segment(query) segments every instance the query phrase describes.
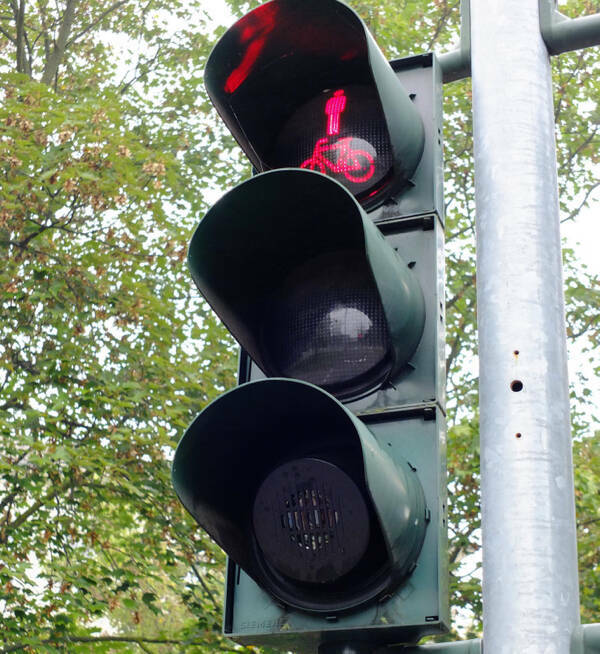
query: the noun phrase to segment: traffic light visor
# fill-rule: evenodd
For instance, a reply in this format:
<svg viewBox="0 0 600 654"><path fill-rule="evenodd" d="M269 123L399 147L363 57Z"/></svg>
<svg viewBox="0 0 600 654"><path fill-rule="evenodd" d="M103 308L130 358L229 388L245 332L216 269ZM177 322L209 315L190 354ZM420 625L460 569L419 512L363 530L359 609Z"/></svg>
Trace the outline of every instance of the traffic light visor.
<svg viewBox="0 0 600 654"><path fill-rule="evenodd" d="M209 56L205 72L205 83L209 96L226 124L256 169L260 172L276 168L295 166L321 172L339 181L367 208L372 208L408 184L421 158L424 140L422 121L411 100L360 18L352 9L337 0L271 0L245 15L224 34Z"/></svg>
<svg viewBox="0 0 600 654"><path fill-rule="evenodd" d="M395 463L376 441L372 433L337 400L315 386L295 380L267 379L242 385L213 401L189 427L177 447L172 472L174 487L183 505L212 538L262 587L287 605L313 612L346 611L394 589L412 569L420 551L426 528L425 498L415 471L405 462Z"/></svg>
<svg viewBox="0 0 600 654"><path fill-rule="evenodd" d="M406 364L421 338L424 319L422 292L415 277L344 187L319 173L296 169L282 169L253 177L226 194L201 221L190 243L189 263L196 285L235 337L267 375L296 378L316 384L346 401L376 390Z"/></svg>

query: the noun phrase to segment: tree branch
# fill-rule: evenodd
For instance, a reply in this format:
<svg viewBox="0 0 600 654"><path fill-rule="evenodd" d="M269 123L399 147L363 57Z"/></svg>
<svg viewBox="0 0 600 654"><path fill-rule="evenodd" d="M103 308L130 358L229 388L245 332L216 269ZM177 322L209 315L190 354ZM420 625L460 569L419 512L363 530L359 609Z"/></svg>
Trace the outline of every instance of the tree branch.
<svg viewBox="0 0 600 654"><path fill-rule="evenodd" d="M457 301L463 297L468 289L469 285L473 285L475 281L475 274L471 274L463 278L463 285L457 293L451 298L446 302L446 309L452 307Z"/></svg>
<svg viewBox="0 0 600 654"><path fill-rule="evenodd" d="M18 492L22 489L18 488L14 491L5 497L3 499L0 503L0 512L4 510L4 508L14 500L18 494Z"/></svg>
<svg viewBox="0 0 600 654"><path fill-rule="evenodd" d="M220 610L220 607L209 588L194 564L191 564L192 569L203 588L209 597L214 607L218 610Z"/></svg>
<svg viewBox="0 0 600 654"><path fill-rule="evenodd" d="M64 56L67 42L71 31L76 6L79 0L67 0L66 8L61 21L58 37L55 42L53 49L45 63L44 70L41 81L49 86L57 75L58 68Z"/></svg>
<svg viewBox="0 0 600 654"><path fill-rule="evenodd" d="M22 402L18 400L15 398L12 399L7 401L4 404L0 405L0 410L3 411L12 408L26 409L26 405Z"/></svg>
<svg viewBox="0 0 600 654"><path fill-rule="evenodd" d="M588 332L591 327L596 327L598 318L596 314L593 314L583 321L583 327L576 332L569 330L567 335L574 340L580 337Z"/></svg>
<svg viewBox="0 0 600 654"><path fill-rule="evenodd" d="M561 220L561 223L563 223L574 219L585 205L586 205L589 199L592 194L600 185L600 180L589 187L583 199L575 209L571 211L567 217Z"/></svg>
<svg viewBox="0 0 600 654"><path fill-rule="evenodd" d="M158 59L161 49L160 45L156 51L153 57L145 62L144 63L147 68L148 69L142 70L139 74L135 74L140 67L140 62L136 63L136 68L134 72L134 77L123 85L123 86L120 90L120 94L124 95L135 82L140 79L147 74L151 67Z"/></svg>
<svg viewBox="0 0 600 654"><path fill-rule="evenodd" d="M445 26L450 15L451 11L446 1L444 1L444 7L439 19L436 24L433 34L429 40L428 47L427 45L426 51L430 51L433 50L433 45L436 43L439 36Z"/></svg>
<svg viewBox="0 0 600 654"><path fill-rule="evenodd" d="M25 62L25 27L24 23L25 9L25 5L24 0L20 0L19 5L16 4L16 1L11 0L11 4L13 9L16 28L16 56L17 72L24 73L26 69Z"/></svg>
<svg viewBox="0 0 600 654"><path fill-rule="evenodd" d="M119 0L112 5L103 12L93 21L89 24L84 27L83 29L70 39L66 42L66 47L68 47L78 40L82 36L85 34L103 20L107 15L111 13L118 8L128 2L128 0Z"/></svg>
<svg viewBox="0 0 600 654"><path fill-rule="evenodd" d="M591 518L586 520L580 521L577 525L578 528L582 528L588 526L588 525L600 522L600 518Z"/></svg>
<svg viewBox="0 0 600 654"><path fill-rule="evenodd" d="M60 493L69 487L70 481L54 488L25 511L17 516L13 521L7 524L2 537L0 539L0 543L6 543L8 537L6 532L15 530L23 524L30 517L43 506L50 502Z"/></svg>
<svg viewBox="0 0 600 654"><path fill-rule="evenodd" d="M575 76L577 72L581 71L583 59L585 55L585 48L579 51L576 65L570 72L566 80L560 84L560 93L557 94L558 98L554 114L556 124L557 123L563 106L563 101L566 95L565 92L566 88ZM559 71L559 77L562 77L562 59L559 57L554 57Z"/></svg>
<svg viewBox="0 0 600 654"><path fill-rule="evenodd" d="M0 28L0 34L3 34L11 43L16 44L16 39L14 38L6 31L1 27Z"/></svg>
<svg viewBox="0 0 600 654"><path fill-rule="evenodd" d="M463 332L466 322L466 321L463 315L458 323L457 333L456 337L452 343L449 354L446 359L446 369L447 373L448 373L453 363L461 348L462 344L462 340L461 336Z"/></svg>
<svg viewBox="0 0 600 654"><path fill-rule="evenodd" d="M40 33L43 37L44 45L45 61L49 60L50 54L50 42L48 21L43 3L38 1L38 8L41 20L42 29Z"/></svg>
<svg viewBox="0 0 600 654"><path fill-rule="evenodd" d="M467 540L467 547L459 542L453 547L449 549L448 555L450 564L460 561L465 555L472 553L475 549L469 551L469 547L473 547L468 541L468 540L473 533L479 527L476 525L471 523L467 531L461 534L462 537Z"/></svg>

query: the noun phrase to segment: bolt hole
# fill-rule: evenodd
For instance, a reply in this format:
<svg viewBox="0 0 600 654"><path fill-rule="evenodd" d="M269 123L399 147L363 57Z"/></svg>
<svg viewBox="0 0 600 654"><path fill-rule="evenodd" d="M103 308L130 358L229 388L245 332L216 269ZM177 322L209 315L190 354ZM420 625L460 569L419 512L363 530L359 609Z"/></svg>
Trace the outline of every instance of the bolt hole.
<svg viewBox="0 0 600 654"><path fill-rule="evenodd" d="M516 356L520 355L518 354L520 353L518 349L514 350L513 354Z"/></svg>
<svg viewBox="0 0 600 654"><path fill-rule="evenodd" d="M516 438L519 439L523 436L522 435L520 432L517 432L515 435Z"/></svg>
<svg viewBox="0 0 600 654"><path fill-rule="evenodd" d="M513 380L510 385L511 390L514 392L519 392L523 389L523 385L522 381L518 380Z"/></svg>

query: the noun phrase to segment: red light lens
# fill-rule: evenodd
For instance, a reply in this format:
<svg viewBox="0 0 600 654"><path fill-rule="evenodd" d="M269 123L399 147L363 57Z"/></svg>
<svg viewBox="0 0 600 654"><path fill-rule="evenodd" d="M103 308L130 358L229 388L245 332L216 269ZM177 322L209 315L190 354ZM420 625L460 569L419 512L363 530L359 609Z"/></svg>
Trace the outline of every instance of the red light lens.
<svg viewBox="0 0 600 654"><path fill-rule="evenodd" d="M391 145L382 109L375 88L365 85L353 85L343 88L326 90L299 107L283 126L276 144L272 167L294 166L314 170L332 177L341 183L356 196L370 195L374 188L381 186L390 172L393 162Z"/></svg>

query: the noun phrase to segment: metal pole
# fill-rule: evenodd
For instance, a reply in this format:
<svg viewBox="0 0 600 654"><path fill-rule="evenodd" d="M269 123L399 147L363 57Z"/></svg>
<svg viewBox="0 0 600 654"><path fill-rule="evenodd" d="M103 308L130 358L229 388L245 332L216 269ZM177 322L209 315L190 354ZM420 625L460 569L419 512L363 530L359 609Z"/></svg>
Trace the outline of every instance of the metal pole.
<svg viewBox="0 0 600 654"><path fill-rule="evenodd" d="M566 347L552 92L548 53L540 35L538 0L479 0L471 5L473 99L477 218L477 285L479 338L484 637L486 654L568 654L570 634L579 621L578 583Z"/></svg>
<svg viewBox="0 0 600 654"><path fill-rule="evenodd" d="M461 19L460 30L460 41L458 49L450 52L438 55L438 59L442 70L443 82L446 83L462 79L471 75L470 61L471 53L470 32L471 34L470 17L470 0L460 0L460 15Z"/></svg>
<svg viewBox="0 0 600 654"><path fill-rule="evenodd" d="M560 13L557 9L557 0L539 0L540 22L542 36L550 54L554 55L600 44L600 14L591 15L570 19Z"/></svg>
<svg viewBox="0 0 600 654"><path fill-rule="evenodd" d="M482 641L478 639L471 640L439 643L427 643L421 646L393 646L386 649L384 654L482 654Z"/></svg>

